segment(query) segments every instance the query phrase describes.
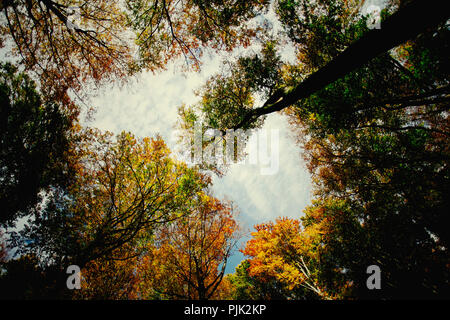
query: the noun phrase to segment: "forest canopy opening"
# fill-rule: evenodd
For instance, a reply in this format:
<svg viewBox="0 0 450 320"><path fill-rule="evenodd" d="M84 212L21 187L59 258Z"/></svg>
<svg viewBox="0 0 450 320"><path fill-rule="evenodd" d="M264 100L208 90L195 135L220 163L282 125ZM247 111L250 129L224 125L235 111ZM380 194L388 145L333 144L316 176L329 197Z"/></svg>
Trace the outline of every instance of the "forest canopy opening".
<svg viewBox="0 0 450 320"><path fill-rule="evenodd" d="M262 0L243 1L163 0L116 1L32 0L7 0L0 3L0 211L0 298L5 299L49 299L225 300L313 300L449 298L449 166L450 16L442 1ZM97 119L91 123L81 116L96 109ZM303 162L310 177L297 178ZM309 184L313 195L300 194ZM182 61L184 69L173 68L175 61ZM242 217L255 226L248 231ZM171 79L163 69L178 72ZM254 170L255 162L265 170ZM185 157L170 150L180 149Z"/></svg>

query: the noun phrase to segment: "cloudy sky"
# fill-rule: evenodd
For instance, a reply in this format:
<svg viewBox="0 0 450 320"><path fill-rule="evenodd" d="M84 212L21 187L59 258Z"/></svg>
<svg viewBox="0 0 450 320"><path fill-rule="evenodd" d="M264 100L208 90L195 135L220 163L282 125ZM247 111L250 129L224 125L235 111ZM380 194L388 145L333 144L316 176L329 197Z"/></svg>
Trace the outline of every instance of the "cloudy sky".
<svg viewBox="0 0 450 320"><path fill-rule="evenodd" d="M177 109L182 103L192 104L199 100L193 91L200 87L208 78L219 70L220 61L219 57L206 57L201 72L180 73L176 63L169 66L168 70L157 74L147 73L141 74L124 87L110 86L102 89L98 95L91 101L96 110L90 121L84 120L85 125L118 133L124 130L141 137L161 134L171 149L175 149L174 126L177 120ZM248 236L241 241L240 246L244 243L255 224L272 220L280 216L285 216L298 218L310 200L310 179L301 157L300 148L296 145L288 126L285 116L275 114L268 117L262 129L271 135L272 130L278 130L279 138L278 171L271 175L263 175L261 169L268 166L260 161L256 164L233 164L222 178L214 177L213 191L215 197L232 200L239 209L238 221ZM243 257L238 251L230 261L227 271L231 273ZM268 140L270 146L272 141Z"/></svg>

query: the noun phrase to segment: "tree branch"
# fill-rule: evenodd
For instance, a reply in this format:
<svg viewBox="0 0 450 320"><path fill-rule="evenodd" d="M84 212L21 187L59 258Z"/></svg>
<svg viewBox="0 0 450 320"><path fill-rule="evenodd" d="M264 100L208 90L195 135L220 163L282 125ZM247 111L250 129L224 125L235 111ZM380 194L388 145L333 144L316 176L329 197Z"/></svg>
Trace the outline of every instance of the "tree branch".
<svg viewBox="0 0 450 320"><path fill-rule="evenodd" d="M283 94L277 99L270 97L262 107L254 109L248 112L243 118L233 129L246 128L258 118L261 116L282 110L309 96L328 85L368 62L375 57L431 28L436 26L440 23L445 21L450 17L450 13L446 8L443 1L437 0L431 0L427 2L416 0L393 14L383 22L380 29L371 30L346 49L337 57L326 65L308 77L302 82L294 88L285 88Z"/></svg>

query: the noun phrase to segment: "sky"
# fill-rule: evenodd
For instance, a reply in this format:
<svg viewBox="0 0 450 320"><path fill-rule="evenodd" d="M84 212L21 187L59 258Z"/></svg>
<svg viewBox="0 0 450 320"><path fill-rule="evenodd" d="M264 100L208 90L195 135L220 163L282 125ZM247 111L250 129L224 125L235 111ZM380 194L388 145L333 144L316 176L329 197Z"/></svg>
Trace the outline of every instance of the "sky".
<svg viewBox="0 0 450 320"><path fill-rule="evenodd" d="M177 109L183 104L193 104L199 99L194 92L212 75L219 71L221 58L214 56L206 56L200 72L181 73L178 67L180 62L170 64L168 70L156 74L145 72L136 77L123 87L111 85L102 89L89 103L96 109L90 120L82 117L84 125L119 133L124 130L141 137L161 135L172 150L176 148L175 132L174 127L178 118ZM277 217L300 218L302 211L310 201L311 181L301 155L301 149L296 143L292 132L288 126L286 115L272 114L266 120L262 128L255 135L262 131L266 131L270 138L272 130L278 130L278 170L273 174L262 174L262 169L268 166L261 161L251 165L247 160L245 164L232 164L223 177L213 176L212 192L215 197L233 201L239 213L237 219L244 235L238 245L237 250L249 239L249 233L255 224L272 221ZM229 260L226 272L234 272L235 268L244 257L238 250ZM274 142L268 139L269 147Z"/></svg>
<svg viewBox="0 0 450 320"><path fill-rule="evenodd" d="M174 127L178 118L177 109L183 104L192 105L199 99L193 92L204 84L208 78L219 71L222 57L209 54L204 57L201 72L181 72L179 66L183 63L182 59L168 65L167 70L156 74L145 72L131 79L129 83L123 87L112 85L104 87L89 103L96 109L91 120L84 119L84 125L95 127L117 133L126 130L140 137L161 135L172 150L176 149L175 131ZM254 225L274 220L278 217L299 218L303 213L303 209L311 202L311 179L301 155L301 148L296 144L293 132L289 127L285 114L272 114L267 117L263 126L256 135L264 131L270 135L271 130L278 130L278 158L279 164L278 169L273 175L262 174L262 168L267 166L260 161L256 164L232 164L224 177L213 176L213 194L216 198L231 200L237 207L240 214L236 217L244 235L238 244L237 249L243 248L250 235ZM226 272L231 274L244 256L237 250L229 260ZM371 5L384 6L385 0L366 0L362 11ZM292 48L286 46L281 53L285 60L292 60ZM272 10L266 18L275 21ZM280 29L276 22L273 26L274 30Z"/></svg>

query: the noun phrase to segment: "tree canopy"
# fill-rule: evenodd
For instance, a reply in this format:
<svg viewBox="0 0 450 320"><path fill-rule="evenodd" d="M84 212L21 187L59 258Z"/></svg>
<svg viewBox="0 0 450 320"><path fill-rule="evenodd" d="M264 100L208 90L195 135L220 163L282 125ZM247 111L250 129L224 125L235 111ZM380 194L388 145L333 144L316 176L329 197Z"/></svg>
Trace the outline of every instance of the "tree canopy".
<svg viewBox="0 0 450 320"><path fill-rule="evenodd" d="M0 2L0 48L16 61L0 64L0 297L22 299L62 298L71 299L286 299L293 300L437 298L450 297L449 272L449 146L449 14L442 1L389 1L380 14L380 29L369 25L370 15L361 14L365 2L342 0L254 0L250 1L156 0L122 1L12 0ZM296 218L281 217L257 223L241 249L244 259L230 275L225 272L242 232L235 202L215 197L212 186L216 174L224 176L228 165L246 157L244 146L255 129L263 128L265 118L278 111L287 118L313 181L313 199ZM180 106L176 127L181 130L180 143L191 160L200 157L200 163L185 163L172 153L161 136L141 137L132 132L107 132L81 124L80 115L85 98L107 83L126 81L137 72L159 72L180 57L188 71L199 71L205 52L228 53L220 68L197 91L198 102ZM367 285L368 267L376 265L382 272L382 289L374 290ZM81 271L80 290L68 289L66 268L76 265ZM270 18L279 24L280 32L271 32ZM285 59L285 47L293 47L293 59Z"/></svg>

